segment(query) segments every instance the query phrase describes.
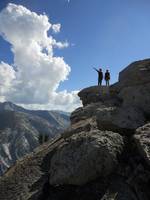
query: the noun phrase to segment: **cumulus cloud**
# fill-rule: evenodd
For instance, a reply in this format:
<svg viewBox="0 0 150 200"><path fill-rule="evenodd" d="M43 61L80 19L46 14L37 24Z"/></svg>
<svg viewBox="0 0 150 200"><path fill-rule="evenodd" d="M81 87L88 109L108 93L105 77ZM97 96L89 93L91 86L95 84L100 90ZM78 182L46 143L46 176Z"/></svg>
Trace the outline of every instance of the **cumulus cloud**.
<svg viewBox="0 0 150 200"><path fill-rule="evenodd" d="M63 42L58 42L55 40L53 40L53 46L57 48L61 49L69 47L69 43L67 41L62 43Z"/></svg>
<svg viewBox="0 0 150 200"><path fill-rule="evenodd" d="M48 104L20 104L20 105L29 109L33 109L35 110L40 109L44 110L47 109L62 110L67 111L71 111L75 109L81 105L78 98L77 99L77 95L78 91L74 91L69 93L66 91L61 91L63 92L55 93L55 91L53 95L51 95L51 102L50 100Z"/></svg>
<svg viewBox="0 0 150 200"><path fill-rule="evenodd" d="M56 33L60 32L61 26L61 24L57 23L59 24L54 24L53 23L52 28L54 32L55 33Z"/></svg>
<svg viewBox="0 0 150 200"><path fill-rule="evenodd" d="M4 100L6 95L11 91L11 89L12 83L15 78L15 72L11 66L3 62L1 62L0 65L0 95L1 93L0 98L0 100Z"/></svg>
<svg viewBox="0 0 150 200"><path fill-rule="evenodd" d="M73 109L80 104L79 100L76 94L76 91L69 93L66 91L57 92L58 87L62 81L66 81L71 70L70 66L65 62L63 57L58 57L54 56L53 51L54 48L64 48L69 46L68 42L64 42L56 41L52 36L48 36L47 32L50 30L56 32L60 32L61 24L55 24L53 25L45 14L39 15L36 13L29 10L23 6L9 3L7 7L1 11L0 16L0 33L2 37L12 45L11 49L14 55L14 61L13 65L18 70L14 71L13 67L3 62L0 65L0 76L2 76L3 84L0 88L1 92L1 99L9 100L19 104L26 105L26 107L38 108L40 107L44 109L69 109L69 110Z"/></svg>

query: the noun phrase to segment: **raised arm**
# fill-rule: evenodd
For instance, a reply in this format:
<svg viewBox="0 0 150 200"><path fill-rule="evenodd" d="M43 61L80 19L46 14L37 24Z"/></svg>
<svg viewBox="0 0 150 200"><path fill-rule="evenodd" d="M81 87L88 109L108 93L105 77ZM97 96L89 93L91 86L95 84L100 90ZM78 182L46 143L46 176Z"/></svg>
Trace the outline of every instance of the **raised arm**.
<svg viewBox="0 0 150 200"><path fill-rule="evenodd" d="M94 66L93 68L94 70L98 72L99 72Z"/></svg>

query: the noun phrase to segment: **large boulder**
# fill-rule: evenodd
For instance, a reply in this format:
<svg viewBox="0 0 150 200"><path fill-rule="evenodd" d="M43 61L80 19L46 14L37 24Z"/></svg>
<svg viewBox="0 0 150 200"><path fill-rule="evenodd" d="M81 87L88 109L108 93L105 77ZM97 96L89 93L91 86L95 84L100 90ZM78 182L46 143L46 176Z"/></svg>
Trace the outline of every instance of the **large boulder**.
<svg viewBox="0 0 150 200"><path fill-rule="evenodd" d="M146 59L146 60L137 61L131 64L119 73L119 83L121 86L122 87L135 86L139 85L143 84L142 85L150 82L150 59Z"/></svg>
<svg viewBox="0 0 150 200"><path fill-rule="evenodd" d="M104 102L110 104L110 103L113 104L118 104L118 100L116 98L114 91L111 92L109 88L110 87L102 86L91 86L93 87L86 88L82 90L78 93L78 95L80 98L84 106L86 106L88 104L99 102Z"/></svg>
<svg viewBox="0 0 150 200"><path fill-rule="evenodd" d="M112 91L115 91L117 96L122 104L127 107L128 106L132 107L133 106L138 108L142 110L146 115L150 116L150 69L150 59L145 59L147 60L143 60L135 62L131 64L119 73L119 81L110 87L111 92Z"/></svg>
<svg viewBox="0 0 150 200"><path fill-rule="evenodd" d="M112 173L118 163L117 156L122 153L123 145L123 140L121 136L117 133L106 131L93 130L89 132L83 132L74 135L66 140L66 142L57 149L51 160L50 175L50 185L62 185L66 184L77 185L82 185L95 179L99 177L106 177Z"/></svg>
<svg viewBox="0 0 150 200"><path fill-rule="evenodd" d="M136 131L136 135L135 133L134 138L138 148L141 155L145 160L148 164L150 167L150 123L149 123L145 125L144 126L139 128Z"/></svg>
<svg viewBox="0 0 150 200"><path fill-rule="evenodd" d="M103 108L106 107L103 103L99 102L100 103L93 103L86 105L88 106L78 108L74 111L72 112L70 118L71 122L71 126L72 125L80 121L88 119L94 116L97 116L95 115L97 111L99 108Z"/></svg>
<svg viewBox="0 0 150 200"><path fill-rule="evenodd" d="M135 86L125 87L120 91L119 95L118 95L120 99L122 99L124 107L125 106L133 106L138 108L142 110L145 114L149 116L150 114L150 81L149 83L141 85Z"/></svg>
<svg viewBox="0 0 150 200"><path fill-rule="evenodd" d="M141 126L144 125L145 121L144 115L143 114L140 110L135 107L119 107L121 108L115 107L106 107L104 108L99 108L97 112L97 124L99 129L102 130L109 130L121 133L121 134L128 135L132 134L135 130L136 129Z"/></svg>
<svg viewBox="0 0 150 200"><path fill-rule="evenodd" d="M72 115L70 117L71 123L72 126L73 124L78 122L79 121L87 119L92 117L96 117L97 112L101 109L112 107L120 107L116 101L115 102L110 100L109 101L105 100L107 101L100 101L96 103L92 103L87 105L83 107L78 108L70 114Z"/></svg>

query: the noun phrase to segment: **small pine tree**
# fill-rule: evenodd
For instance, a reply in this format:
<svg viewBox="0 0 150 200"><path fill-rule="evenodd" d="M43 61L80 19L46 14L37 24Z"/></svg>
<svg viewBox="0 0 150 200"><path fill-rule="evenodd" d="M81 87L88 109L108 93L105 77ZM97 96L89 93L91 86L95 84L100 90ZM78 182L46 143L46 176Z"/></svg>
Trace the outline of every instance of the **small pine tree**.
<svg viewBox="0 0 150 200"><path fill-rule="evenodd" d="M39 140L39 144L43 144L43 143L48 141L49 139L49 135L45 134L41 134L40 132L38 139Z"/></svg>
<svg viewBox="0 0 150 200"><path fill-rule="evenodd" d="M44 142L47 142L49 139L49 135L46 134L44 138Z"/></svg>
<svg viewBox="0 0 150 200"><path fill-rule="evenodd" d="M43 144L43 134L40 133L38 138L39 140L39 144Z"/></svg>

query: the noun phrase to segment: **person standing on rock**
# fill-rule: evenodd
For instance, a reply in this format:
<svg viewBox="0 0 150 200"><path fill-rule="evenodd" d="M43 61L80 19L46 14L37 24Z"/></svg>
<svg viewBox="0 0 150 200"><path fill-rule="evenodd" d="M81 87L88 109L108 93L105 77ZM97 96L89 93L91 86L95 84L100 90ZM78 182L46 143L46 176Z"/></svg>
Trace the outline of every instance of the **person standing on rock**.
<svg viewBox="0 0 150 200"><path fill-rule="evenodd" d="M101 68L100 67L98 71L95 67L94 70L96 70L98 73L98 86L101 86L102 84L103 77L103 73Z"/></svg>
<svg viewBox="0 0 150 200"><path fill-rule="evenodd" d="M110 77L110 73L109 70L106 70L105 75L106 86L109 86Z"/></svg>

